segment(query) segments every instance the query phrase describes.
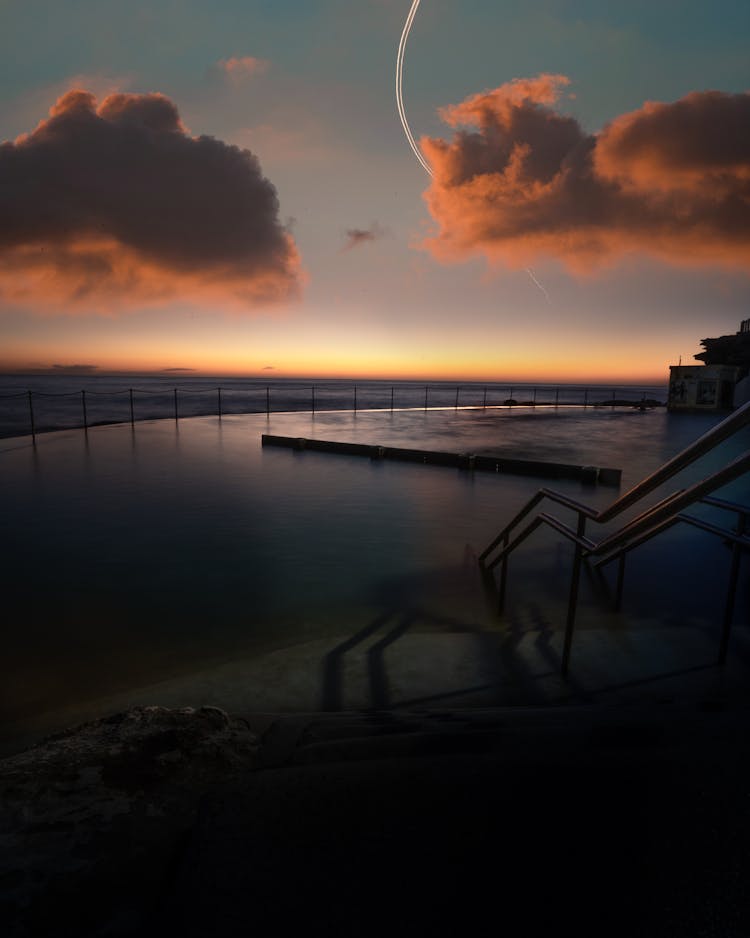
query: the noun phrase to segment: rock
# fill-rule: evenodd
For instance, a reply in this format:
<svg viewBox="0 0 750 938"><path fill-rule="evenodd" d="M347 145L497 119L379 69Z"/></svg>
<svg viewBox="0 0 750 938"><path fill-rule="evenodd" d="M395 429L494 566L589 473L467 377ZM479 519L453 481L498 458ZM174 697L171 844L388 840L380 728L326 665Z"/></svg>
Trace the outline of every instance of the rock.
<svg viewBox="0 0 750 938"><path fill-rule="evenodd" d="M56 734L30 750L0 761L0 932L7 938L50 935L61 936L126 935L135 933L193 819L200 798L207 789L232 779L252 765L258 741L247 725L215 707L174 709L141 707Z"/></svg>

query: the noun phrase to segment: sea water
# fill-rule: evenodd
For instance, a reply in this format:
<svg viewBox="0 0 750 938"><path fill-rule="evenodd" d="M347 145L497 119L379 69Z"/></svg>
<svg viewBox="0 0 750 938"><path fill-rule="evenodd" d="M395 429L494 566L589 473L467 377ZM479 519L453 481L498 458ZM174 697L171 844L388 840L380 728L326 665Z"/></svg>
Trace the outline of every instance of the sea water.
<svg viewBox="0 0 750 938"><path fill-rule="evenodd" d="M453 382L318 380L300 380L263 378L198 378L182 374L159 376L60 374L52 375L0 375L0 437L30 433L32 418L37 432L106 423L180 416L197 416L211 414L270 413L381 409L484 407L502 406L506 401L530 402L543 406L558 404L593 404L616 400L666 402L666 386L572 385Z"/></svg>
<svg viewBox="0 0 750 938"><path fill-rule="evenodd" d="M642 412L632 408L538 408L514 407L207 416L62 431L1 441L4 641L1 689L2 721L10 738L29 726L53 728L70 713L93 716L107 709L100 701L175 677L187 682L192 673L308 643L344 640L388 621L398 630L486 633L500 628L476 577L476 556L545 480L261 447L261 433L512 456L623 469L623 492L714 425L717 416L671 416L662 408ZM697 579L720 582L725 575L727 547L699 532L683 530L639 551L629 579L628 604L635 623L647 616L673 627L697 617L713 628L720 617L721 592L693 588ZM540 531L514 559L507 625L526 631L559 629L569 575L569 546L553 531ZM670 486L683 487L747 447L747 435L728 442ZM553 487L598 508L610 504L619 491L563 479ZM748 500L747 486L741 479L721 494ZM743 579L738 616L748 617L747 582ZM218 686L200 701L229 705Z"/></svg>

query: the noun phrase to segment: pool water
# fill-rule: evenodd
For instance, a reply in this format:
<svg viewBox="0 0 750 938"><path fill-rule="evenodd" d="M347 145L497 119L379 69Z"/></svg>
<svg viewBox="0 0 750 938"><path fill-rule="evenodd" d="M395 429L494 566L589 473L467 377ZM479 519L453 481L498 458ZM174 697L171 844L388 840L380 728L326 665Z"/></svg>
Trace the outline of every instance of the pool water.
<svg viewBox="0 0 750 938"><path fill-rule="evenodd" d="M261 433L473 452L622 468L624 491L709 428L718 418L673 416L656 411L514 408L235 416L164 420L44 434L33 448L28 437L1 440L4 605L6 626L0 705L7 738L29 726L53 728L72 712L96 716L104 699L174 678L188 685L191 674L311 643L366 633L371 624L400 617L403 632L494 634L507 628L556 629L567 586L568 548L554 532L539 532L514 559L508 618L501 622L480 586L475 557L545 480L261 447ZM677 531L639 553L628 576L631 614L670 626L698 619L715 625L719 600L707 590L690 596L690 576L725 577L725 547L695 532ZM562 480L553 487L600 508L615 499L618 490ZM731 441L686 474L688 481L737 453L747 439ZM748 497L742 479L727 494ZM229 706L218 685L210 702ZM743 585L741 616L749 602Z"/></svg>

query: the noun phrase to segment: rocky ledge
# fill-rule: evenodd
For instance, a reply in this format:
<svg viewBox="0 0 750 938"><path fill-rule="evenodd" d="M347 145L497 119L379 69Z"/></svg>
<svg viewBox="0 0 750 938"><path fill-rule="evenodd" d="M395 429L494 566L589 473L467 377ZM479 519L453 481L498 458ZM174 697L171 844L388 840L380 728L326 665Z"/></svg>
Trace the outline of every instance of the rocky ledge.
<svg viewBox="0 0 750 938"><path fill-rule="evenodd" d="M9 938L31 935L99 935L98 923L106 921L107 935L130 934L148 914L149 905L155 902L194 819L202 793L219 783L230 782L253 764L258 742L246 722L213 707L175 709L140 707L57 734L25 752L0 761L0 932Z"/></svg>

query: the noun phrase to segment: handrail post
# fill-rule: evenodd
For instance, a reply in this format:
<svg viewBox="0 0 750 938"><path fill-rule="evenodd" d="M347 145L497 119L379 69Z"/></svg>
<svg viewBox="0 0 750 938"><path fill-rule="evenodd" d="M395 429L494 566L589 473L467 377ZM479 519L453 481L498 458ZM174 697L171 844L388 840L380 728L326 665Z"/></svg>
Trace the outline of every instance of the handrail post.
<svg viewBox="0 0 750 938"><path fill-rule="evenodd" d="M588 402L588 388L584 389L584 409L587 408Z"/></svg>
<svg viewBox="0 0 750 938"><path fill-rule="evenodd" d="M535 407L536 405L537 392L537 388L535 387L533 391L533 397L532 406Z"/></svg>
<svg viewBox="0 0 750 938"><path fill-rule="evenodd" d="M425 396L424 407L425 411L427 410L428 396L428 386L425 386Z"/></svg>
<svg viewBox="0 0 750 938"><path fill-rule="evenodd" d="M507 554L504 554L501 564L500 578L500 582L498 590L498 613L502 614L505 603L507 578L508 558ZM509 542L509 533L507 533L503 539L503 552L507 549Z"/></svg>
<svg viewBox="0 0 750 938"><path fill-rule="evenodd" d="M270 415L270 388L268 385L266 388L266 410L267 416Z"/></svg>
<svg viewBox="0 0 750 938"><path fill-rule="evenodd" d="M221 391L221 387L217 387L218 397L218 415L220 421L222 417L222 406Z"/></svg>
<svg viewBox="0 0 750 938"><path fill-rule="evenodd" d="M555 405L556 409L558 407L559 399L559 387L557 387L555 393Z"/></svg>
<svg viewBox="0 0 750 938"><path fill-rule="evenodd" d="M81 392L82 404L83 418L83 422L85 433L88 429L87 417L86 398L86 393L84 389Z"/></svg>
<svg viewBox="0 0 750 938"><path fill-rule="evenodd" d="M174 418L177 423L178 417L177 393L177 388L175 388L173 394L174 392Z"/></svg>
<svg viewBox="0 0 750 938"><path fill-rule="evenodd" d="M730 573L722 629L718 661L719 666L725 664L727 656L738 578L742 547L740 543L736 542L733 545ZM743 513L739 515L736 532L739 538L744 535L747 521L747 515Z"/></svg>
<svg viewBox="0 0 750 938"><path fill-rule="evenodd" d="M487 389L485 385L484 389L483 402L483 409L486 409L487 395Z"/></svg>
<svg viewBox="0 0 750 938"><path fill-rule="evenodd" d="M621 607L624 582L626 552L624 549L620 555L619 559L614 610L619 611Z"/></svg>
<svg viewBox="0 0 750 938"><path fill-rule="evenodd" d="M131 387L129 390L130 418L131 426L132 428L134 425L134 415L133 394L133 390Z"/></svg>
<svg viewBox="0 0 750 938"><path fill-rule="evenodd" d="M459 396L459 392L460 388L458 386L456 389L455 404L454 409L456 409L457 411L458 406Z"/></svg>
<svg viewBox="0 0 750 938"><path fill-rule="evenodd" d="M392 385L391 392L391 404L390 408L391 412L393 411L394 407L394 388Z"/></svg>
<svg viewBox="0 0 750 938"><path fill-rule="evenodd" d="M311 401L311 411L314 415L315 411L315 386L313 385L311 389L312 394Z"/></svg>
<svg viewBox="0 0 750 938"><path fill-rule="evenodd" d="M564 677L568 672L573 633L576 615L583 547L576 541L570 589L561 668L561 673ZM577 535L579 539L585 535L586 517L580 512L578 516Z"/></svg>
<svg viewBox="0 0 750 938"><path fill-rule="evenodd" d="M356 414L357 408L357 387L355 384L354 389L354 404L353 409Z"/></svg>
<svg viewBox="0 0 750 938"><path fill-rule="evenodd" d="M29 410L30 422L32 441L33 445L36 445L36 439L35 424L33 407L32 396L32 391L28 389L28 396Z"/></svg>

